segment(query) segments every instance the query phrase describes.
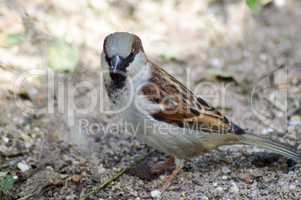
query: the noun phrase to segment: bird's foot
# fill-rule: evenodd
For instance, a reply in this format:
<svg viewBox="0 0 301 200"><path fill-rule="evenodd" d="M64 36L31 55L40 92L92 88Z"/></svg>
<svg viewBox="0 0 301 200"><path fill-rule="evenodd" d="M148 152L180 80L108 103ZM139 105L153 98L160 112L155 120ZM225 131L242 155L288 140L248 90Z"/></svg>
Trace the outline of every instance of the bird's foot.
<svg viewBox="0 0 301 200"><path fill-rule="evenodd" d="M173 174L171 174L165 178L164 183L160 191L161 193L161 194L168 189L177 175L182 169L182 166L177 166L175 170L171 173Z"/></svg>
<svg viewBox="0 0 301 200"><path fill-rule="evenodd" d="M181 171L184 165L184 160L176 159L175 160L176 165L176 169L174 169L172 173L164 179L164 183L160 191L161 193L161 194L167 190L172 183L172 182L180 171Z"/></svg>

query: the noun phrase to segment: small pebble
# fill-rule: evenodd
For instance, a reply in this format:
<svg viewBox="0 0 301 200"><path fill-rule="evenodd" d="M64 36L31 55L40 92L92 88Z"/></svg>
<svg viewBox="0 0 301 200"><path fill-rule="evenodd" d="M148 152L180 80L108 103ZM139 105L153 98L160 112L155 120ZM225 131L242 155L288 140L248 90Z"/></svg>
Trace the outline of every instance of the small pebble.
<svg viewBox="0 0 301 200"><path fill-rule="evenodd" d="M196 199L201 200L209 200L209 198L205 195L201 193L199 194L197 194Z"/></svg>
<svg viewBox="0 0 301 200"><path fill-rule="evenodd" d="M275 131L273 130L275 129L269 128L264 128L262 131L263 136L264 135L267 135Z"/></svg>
<svg viewBox="0 0 301 200"><path fill-rule="evenodd" d="M239 188L235 182L231 182L231 186L230 191L231 193L238 194L239 192Z"/></svg>
<svg viewBox="0 0 301 200"><path fill-rule="evenodd" d="M218 58L214 58L210 60L210 64L215 67L217 68L221 68L223 66L223 62L219 59Z"/></svg>
<svg viewBox="0 0 301 200"><path fill-rule="evenodd" d="M97 171L99 174L103 174L107 171L106 170L103 165L104 164L99 164L99 166L97 167Z"/></svg>
<svg viewBox="0 0 301 200"><path fill-rule="evenodd" d="M253 183L253 180L251 176L249 175L247 175L242 179L246 182L244 183L251 184Z"/></svg>
<svg viewBox="0 0 301 200"><path fill-rule="evenodd" d="M81 176L79 175L73 175L71 178L72 182L76 184L79 184L81 180Z"/></svg>
<svg viewBox="0 0 301 200"><path fill-rule="evenodd" d="M228 167L224 166L223 168L222 166L222 172L225 174L229 174L231 171Z"/></svg>
<svg viewBox="0 0 301 200"><path fill-rule="evenodd" d="M76 199L76 195L72 194L70 195L69 195L65 197L66 199L67 200L72 200Z"/></svg>
<svg viewBox="0 0 301 200"><path fill-rule="evenodd" d="M286 0L275 0L274 2L277 7L281 7L285 6L286 2Z"/></svg>
<svg viewBox="0 0 301 200"><path fill-rule="evenodd" d="M23 172L24 172L30 169L30 166L24 162L19 162L17 165L18 168Z"/></svg>
<svg viewBox="0 0 301 200"><path fill-rule="evenodd" d="M215 191L217 194L222 194L224 190L221 186L220 186L216 188Z"/></svg>
<svg viewBox="0 0 301 200"><path fill-rule="evenodd" d="M291 191L295 191L296 189L296 185L294 184L290 184L289 187L290 192Z"/></svg>
<svg viewBox="0 0 301 200"><path fill-rule="evenodd" d="M161 195L161 192L158 190L155 190L151 191L151 197L155 199L160 199Z"/></svg>
<svg viewBox="0 0 301 200"><path fill-rule="evenodd" d="M5 144L9 142L9 138L4 136L2 137L4 144L5 142Z"/></svg>
<svg viewBox="0 0 301 200"><path fill-rule="evenodd" d="M265 54L260 54L259 56L260 60L265 61L267 60L267 55Z"/></svg>

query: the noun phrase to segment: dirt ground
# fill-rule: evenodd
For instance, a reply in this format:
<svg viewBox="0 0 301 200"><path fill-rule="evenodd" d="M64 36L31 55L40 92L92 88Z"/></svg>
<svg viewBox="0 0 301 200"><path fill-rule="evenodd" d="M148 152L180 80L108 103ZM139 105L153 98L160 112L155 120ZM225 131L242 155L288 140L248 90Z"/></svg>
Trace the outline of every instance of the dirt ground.
<svg viewBox="0 0 301 200"><path fill-rule="evenodd" d="M265 4L252 12L243 1L206 0L202 1L152 0L139 1L133 0L117 1L77 0L73 2L61 0L52 1L32 0L28 1L14 0L0 1L0 199L49 199L62 200L78 199L107 180L142 156L146 156L145 160L131 169L114 182L86 199L156 199L156 190L160 188L167 173L159 176L150 175L149 170L153 164L164 160L167 156L139 142L136 138L121 127L115 126L120 120L118 115L107 114L98 107L106 109L110 106L105 93L101 89L99 57L104 37L113 31L130 31L140 36L149 57L191 88L196 93L218 108L237 124L259 135L264 135L296 147L301 150L301 2L297 0L279 0ZM161 198L166 199L192 199L196 200L219 199L301 199L301 166L282 157L251 146L236 145L222 148L187 162L183 171ZM87 108L94 99L101 104L87 113L77 112L82 108Z"/></svg>

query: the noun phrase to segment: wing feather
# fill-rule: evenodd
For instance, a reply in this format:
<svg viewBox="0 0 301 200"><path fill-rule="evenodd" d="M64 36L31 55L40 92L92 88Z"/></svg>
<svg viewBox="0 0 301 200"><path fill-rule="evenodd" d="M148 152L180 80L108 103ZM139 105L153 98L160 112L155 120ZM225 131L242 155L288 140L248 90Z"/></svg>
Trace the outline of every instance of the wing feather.
<svg viewBox="0 0 301 200"><path fill-rule="evenodd" d="M152 117L157 120L172 124L177 126L199 130L210 133L228 133L232 132L238 134L245 133L242 129L232 123L218 111L201 98L197 97L181 83L168 73L158 66L152 63L152 75L149 81L149 83L144 85L141 90L144 96L153 103L160 104L161 110L151 113Z"/></svg>

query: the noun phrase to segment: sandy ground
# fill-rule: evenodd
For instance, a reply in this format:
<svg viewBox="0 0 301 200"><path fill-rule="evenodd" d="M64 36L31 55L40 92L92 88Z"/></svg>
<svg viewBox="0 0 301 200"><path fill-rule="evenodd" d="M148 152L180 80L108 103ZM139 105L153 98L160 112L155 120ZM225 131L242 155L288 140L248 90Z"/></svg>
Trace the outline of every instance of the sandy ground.
<svg viewBox="0 0 301 200"><path fill-rule="evenodd" d="M301 20L301 4L298 0L276 1L252 12L242 1L198 1L188 0L184 2L174 0L160 1L110 1L78 0L73 3L61 0L53 1L32 0L27 2L17 1L2 1L0 5L0 147L0 199L78 199L96 186L102 183L122 169L129 166L141 156L148 155L144 161L130 170L118 180L96 194L91 195L88 199L152 199L155 195L154 191L160 188L165 177L169 172L160 176L154 176L149 173L150 166L165 159L165 155L146 146L125 130L113 126L120 118L115 115L109 115L96 108L85 114L78 113L78 109L88 107L93 99L103 103L105 109L109 107L108 99L101 89L99 58L103 37L113 31L130 31L139 35L143 40L146 52L151 58L213 105L216 106L232 120L257 134L261 134L290 144L301 150ZM301 174L300 163L293 167L291 162L284 158L249 146L232 146L222 148L187 162L183 171L164 194L161 199L301 199ZM68 72L54 64L51 50L57 50L56 42L64 40L63 47L74 52L63 56L70 56ZM13 184L6 189L2 189L6 180L13 178ZM67 107L72 103L78 108ZM64 61L58 60L59 66Z"/></svg>

